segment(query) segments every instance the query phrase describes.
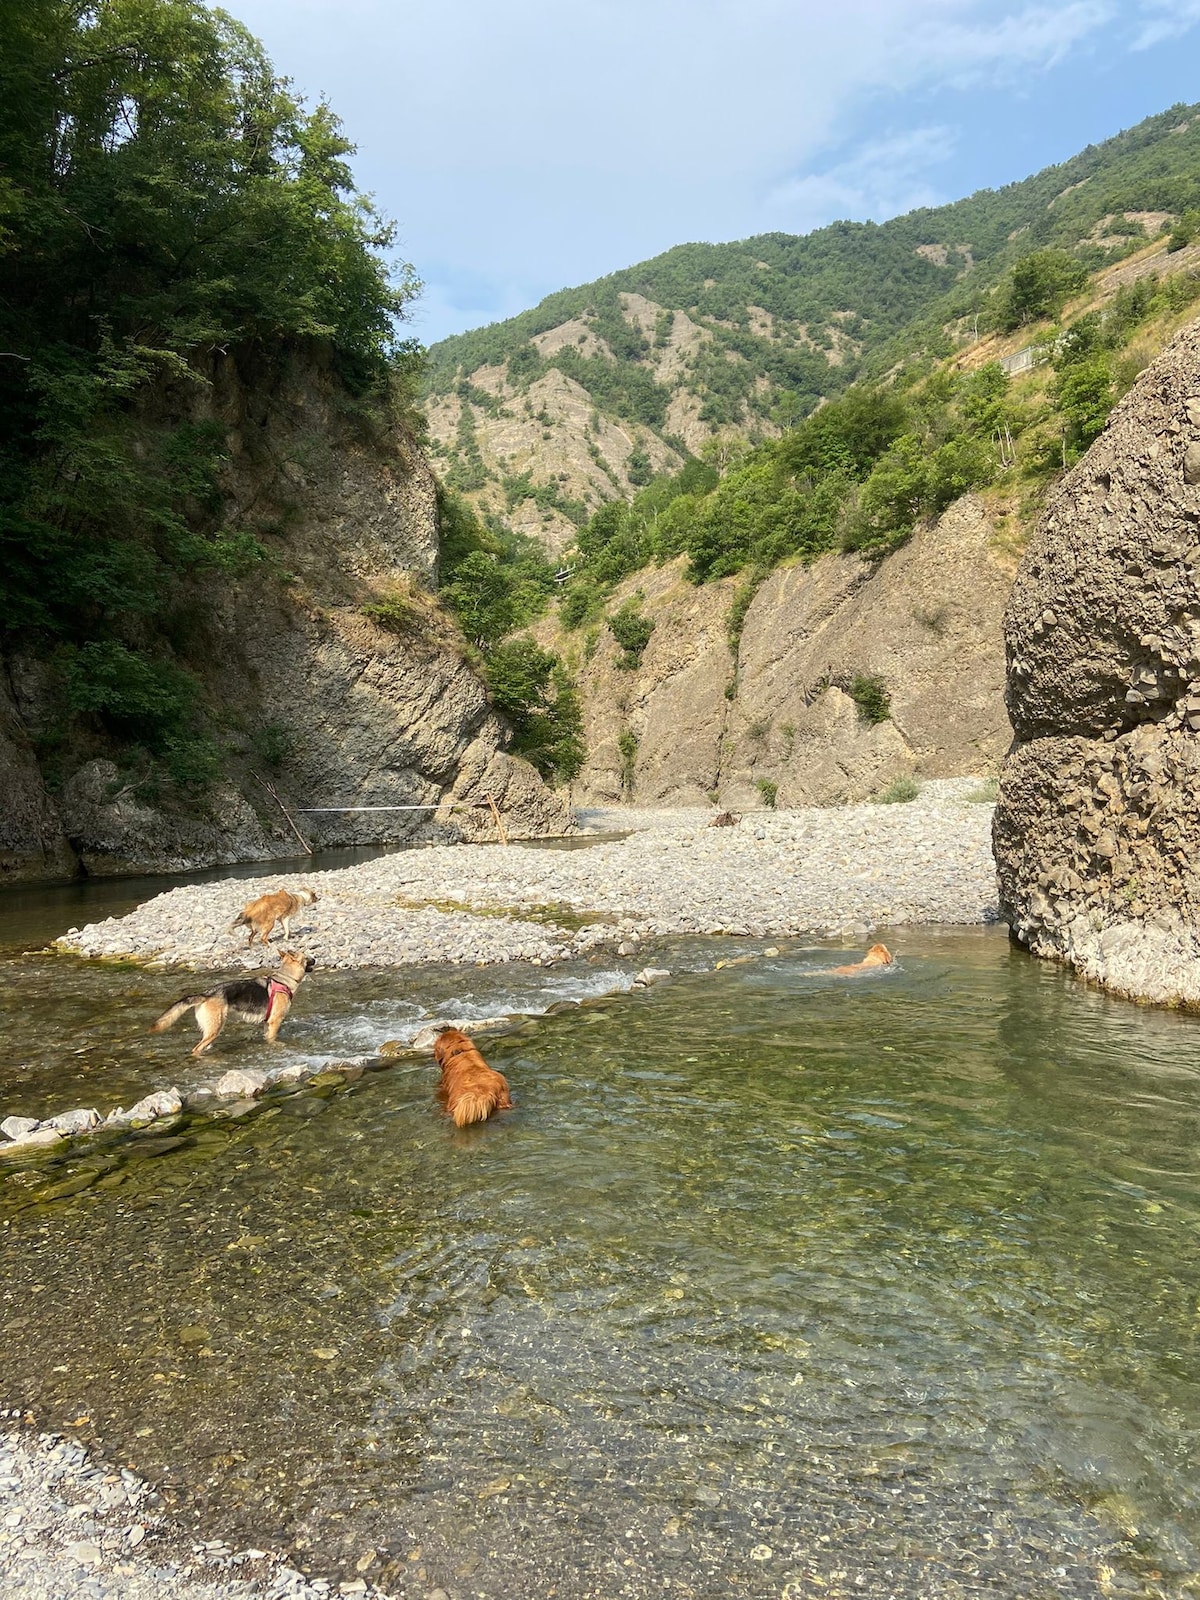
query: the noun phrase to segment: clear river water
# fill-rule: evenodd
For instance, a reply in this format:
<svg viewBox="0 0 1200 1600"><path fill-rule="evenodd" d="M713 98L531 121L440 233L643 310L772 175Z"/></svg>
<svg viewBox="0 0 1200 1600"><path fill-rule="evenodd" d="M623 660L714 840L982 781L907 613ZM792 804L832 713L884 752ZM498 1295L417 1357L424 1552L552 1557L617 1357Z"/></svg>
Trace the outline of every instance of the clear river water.
<svg viewBox="0 0 1200 1600"><path fill-rule="evenodd" d="M243 1118L183 1120L167 1138L144 1137L0 1176L0 1404L20 1405L151 1478L182 1523L235 1544L280 1547L312 1573L370 1576L398 1596L504 1597L737 1596L1057 1597L1194 1593L1200 1569L1200 1155L1197 1020L1113 1001L1013 949L1000 929L893 930L896 968L858 981L828 976L831 951L794 941L769 957L751 941L687 940L543 972L505 968L315 975L298 997L280 1049L324 1061L372 1049L425 1015L536 1008L624 985L645 960L672 970L671 982L543 1016L485 1048L513 1085L517 1109L480 1129L457 1133L437 1111L432 1064L407 1058L353 1082L279 1096ZM190 1035L144 1032L180 978L20 951L60 911L32 898L0 931L0 1112L111 1104L264 1059L260 1039L231 1027L206 1065L189 1061Z"/></svg>

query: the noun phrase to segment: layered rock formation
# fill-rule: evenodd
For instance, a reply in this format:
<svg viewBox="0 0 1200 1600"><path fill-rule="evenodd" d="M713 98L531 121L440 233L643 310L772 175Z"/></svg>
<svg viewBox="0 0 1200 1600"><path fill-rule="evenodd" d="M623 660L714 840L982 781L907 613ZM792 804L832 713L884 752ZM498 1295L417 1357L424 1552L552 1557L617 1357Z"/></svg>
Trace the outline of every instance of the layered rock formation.
<svg viewBox="0 0 1200 1600"><path fill-rule="evenodd" d="M968 496L881 563L839 554L773 571L753 596L734 649L728 628L739 579L697 587L685 581L683 559L631 579L616 593L610 611L641 587L644 613L656 625L636 672L620 668L621 651L607 628L599 629L589 658L579 651L580 635L542 630L547 643L578 654L588 756L574 795L585 803L704 804L709 797L737 810L764 805L764 784L780 806L847 804L873 798L900 776L986 775L996 772L1012 737L1003 703L1004 668L1001 620L1012 576L980 500ZM851 694L864 679L879 684L890 700L890 715L871 723Z"/></svg>
<svg viewBox="0 0 1200 1600"><path fill-rule="evenodd" d="M1120 994L1166 1004L1200 1004L1200 883L1196 867L1200 832L1200 322L1180 333L1115 410L1105 432L1054 493L1020 569L1006 618L1009 707L1017 742L1004 767L994 831L1002 910L1016 938L1040 955L1059 958Z"/></svg>
<svg viewBox="0 0 1200 1600"><path fill-rule="evenodd" d="M491 792L514 836L560 833L571 826L569 810L527 763L504 753L510 736L461 650L461 639L425 591L436 579L438 547L435 483L414 439L347 414L346 395L311 350L257 371L225 358L213 367L208 388L156 396L163 417L221 422L228 456L220 481L228 527L254 532L270 556L244 576L197 579L176 627L181 657L202 683L207 717L221 748L225 776L198 802L182 804L162 795L101 739L60 747L54 743L61 707L51 663L12 657L0 686L0 766L7 802L0 824L0 875L8 879L57 876L69 871L183 870L215 863L295 855L302 848L268 782L296 817L305 838L319 846L429 837L495 837L490 809L304 816L299 808L471 803Z"/></svg>

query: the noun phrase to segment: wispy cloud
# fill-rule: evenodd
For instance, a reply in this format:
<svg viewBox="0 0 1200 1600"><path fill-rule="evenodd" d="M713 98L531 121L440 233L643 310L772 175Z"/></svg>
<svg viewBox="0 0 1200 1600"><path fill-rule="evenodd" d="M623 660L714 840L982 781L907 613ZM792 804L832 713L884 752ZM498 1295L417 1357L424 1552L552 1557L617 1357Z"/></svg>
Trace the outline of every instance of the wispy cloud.
<svg viewBox="0 0 1200 1600"><path fill-rule="evenodd" d="M1145 0L1140 9L1144 20L1133 41L1133 49L1141 51L1174 38L1180 37L1200 23L1200 0Z"/></svg>
<svg viewBox="0 0 1200 1600"><path fill-rule="evenodd" d="M914 208L939 204L946 197L931 185L929 171L950 158L956 140L952 129L942 126L913 129L889 139L870 141L828 170L795 176L772 188L764 202L790 230L805 231L833 218L873 219L879 222Z"/></svg>
<svg viewBox="0 0 1200 1600"><path fill-rule="evenodd" d="M925 79L938 78L960 87L986 79L1011 83L1014 73L1045 72L1062 62L1072 50L1105 27L1117 12L1110 0L1073 0L1069 4L1032 6L988 18L967 16L955 21L925 19L910 37L905 52L913 72Z"/></svg>

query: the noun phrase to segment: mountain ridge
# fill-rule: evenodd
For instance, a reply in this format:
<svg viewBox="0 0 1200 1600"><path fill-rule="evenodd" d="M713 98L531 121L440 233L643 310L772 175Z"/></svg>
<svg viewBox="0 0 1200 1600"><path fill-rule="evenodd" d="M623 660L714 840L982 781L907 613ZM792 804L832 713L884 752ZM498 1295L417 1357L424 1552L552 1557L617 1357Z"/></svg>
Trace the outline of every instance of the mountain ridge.
<svg viewBox="0 0 1200 1600"><path fill-rule="evenodd" d="M965 324L985 322L997 285L1016 261L1038 249L1066 250L1086 271L1095 271L1141 248L1200 201L1200 106L1175 106L1024 179L935 208L920 208L884 223L838 222L801 236L775 232L722 244L688 243L584 285L558 291L519 316L440 341L428 353L425 393L432 448L448 485L494 522L534 536L556 554L605 500L630 497L653 476L677 469L714 438L772 438L855 381L917 352L944 356L964 342Z"/></svg>

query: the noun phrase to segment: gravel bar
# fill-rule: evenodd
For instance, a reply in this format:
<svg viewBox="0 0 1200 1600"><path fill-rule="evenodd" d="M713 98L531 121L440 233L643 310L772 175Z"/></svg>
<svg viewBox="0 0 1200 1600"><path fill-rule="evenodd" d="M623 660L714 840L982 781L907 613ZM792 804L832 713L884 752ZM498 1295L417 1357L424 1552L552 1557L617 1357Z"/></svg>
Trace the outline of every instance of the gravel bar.
<svg viewBox="0 0 1200 1600"><path fill-rule="evenodd" d="M235 1551L218 1540L196 1542L172 1527L157 1508L160 1497L131 1471L95 1461L79 1441L56 1434L38 1434L20 1425L20 1412L0 1413L0 1600L185 1600L323 1600L348 1595L387 1600L366 1577L338 1585L322 1580L310 1581L271 1552L255 1549Z"/></svg>
<svg viewBox="0 0 1200 1600"><path fill-rule="evenodd" d="M972 924L996 919L996 886L990 839L992 805L979 802L976 779L929 781L911 803L746 814L734 826L712 827L713 811L582 811L584 832L628 831L577 850L458 845L402 850L344 870L184 886L154 898L126 916L72 930L55 944L60 951L92 958L116 957L199 970L262 966L265 952L229 926L245 901L273 889L310 884L320 899L293 920L291 942L326 968L397 967L447 961L482 964L515 960L544 964L614 943L632 955L639 940L660 935L707 934L772 937L802 934L857 935L882 924Z"/></svg>

